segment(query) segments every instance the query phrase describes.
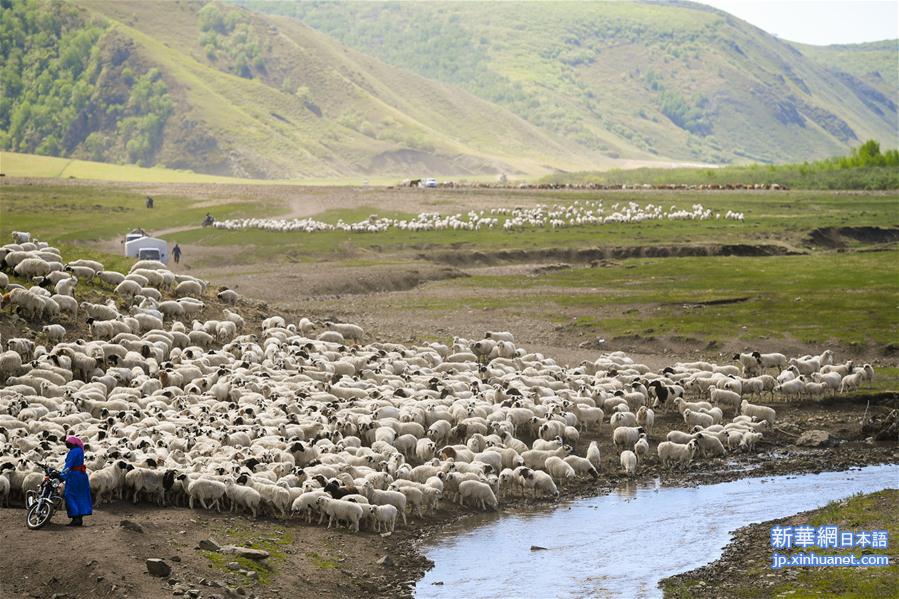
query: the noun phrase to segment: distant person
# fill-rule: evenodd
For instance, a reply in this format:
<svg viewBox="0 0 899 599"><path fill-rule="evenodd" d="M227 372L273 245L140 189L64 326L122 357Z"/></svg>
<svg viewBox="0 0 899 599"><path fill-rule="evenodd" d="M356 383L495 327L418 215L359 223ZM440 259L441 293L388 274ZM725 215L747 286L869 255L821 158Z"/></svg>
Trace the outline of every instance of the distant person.
<svg viewBox="0 0 899 599"><path fill-rule="evenodd" d="M207 213L204 219L202 224L204 227L212 225L214 223L214 219L210 213Z"/></svg>
<svg viewBox="0 0 899 599"><path fill-rule="evenodd" d="M65 439L65 444L69 451L66 457L64 468L60 471L60 478L65 482L64 497L67 513L71 520L68 526L83 526L82 517L92 514L92 503L89 480L84 462L84 444L78 437L69 435Z"/></svg>
<svg viewBox="0 0 899 599"><path fill-rule="evenodd" d="M148 195L146 198L146 208L150 209L154 208L154 201L152 197Z"/></svg>
<svg viewBox="0 0 899 599"><path fill-rule="evenodd" d="M180 263L180 259L182 252L181 247L177 244L173 247L172 253L173 257L176 264Z"/></svg>

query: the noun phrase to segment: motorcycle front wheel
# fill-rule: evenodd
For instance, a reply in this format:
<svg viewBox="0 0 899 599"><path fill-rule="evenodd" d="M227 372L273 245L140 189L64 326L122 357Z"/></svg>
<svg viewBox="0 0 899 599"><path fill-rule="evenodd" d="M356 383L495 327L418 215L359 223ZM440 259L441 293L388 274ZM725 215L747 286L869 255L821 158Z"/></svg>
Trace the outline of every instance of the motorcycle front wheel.
<svg viewBox="0 0 899 599"><path fill-rule="evenodd" d="M39 500L28 508L26 516L26 524L29 530L37 530L49 523L53 515L54 509L53 503L45 500Z"/></svg>

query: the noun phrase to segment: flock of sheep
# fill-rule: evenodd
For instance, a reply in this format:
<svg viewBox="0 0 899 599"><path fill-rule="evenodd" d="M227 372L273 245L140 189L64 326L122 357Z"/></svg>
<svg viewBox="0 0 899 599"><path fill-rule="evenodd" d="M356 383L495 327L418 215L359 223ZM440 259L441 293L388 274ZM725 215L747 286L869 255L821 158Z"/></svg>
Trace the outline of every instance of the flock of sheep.
<svg viewBox="0 0 899 599"><path fill-rule="evenodd" d="M500 227L507 231L541 228L559 229L580 226L589 226L618 223L638 223L650 220L662 221L723 219L744 222L744 213L728 210L725 214L715 213L699 204L693 204L690 209L679 209L673 205L667 210L652 203L642 206L634 202L612 204L609 214L605 210L602 200L578 201L566 205L538 205L533 208L499 208L446 215L424 212L408 220L382 217L373 214L366 220L354 223L347 223L342 220L332 224L308 218L296 219L256 218L234 219L214 222L213 227L226 230L258 229L275 232L307 232L336 231L360 233L376 233L394 229L405 231L432 231L459 230L478 231Z"/></svg>
<svg viewBox="0 0 899 599"><path fill-rule="evenodd" d="M225 307L217 319L196 319L214 308L206 282L170 271L159 262L139 261L126 274L109 271L89 259L64 262L58 250L21 233L0 250L0 265L19 276L21 286L0 275L4 307L35 323L47 321L40 336L7 338L0 359L0 504L7 505L38 485L43 475L34 462L62 462L64 436L74 434L85 440L92 493L97 505L120 500L269 515L388 532L409 516L421 517L448 500L471 508L494 509L508 497L559 496L562 485L615 468L633 476L654 450L662 466L686 468L694 460L754 449L776 420L775 409L751 401L799 393L790 383L801 381L803 393L851 390L874 377L870 365L834 364L831 352L789 360L781 354L745 353L734 357L739 364L678 363L657 372L617 351L571 368L517 346L511 332L488 332L483 339L414 345L367 342L359 325L270 317L251 329L237 311L238 295L228 289L217 294ZM653 432L657 414L675 411L684 426L659 440ZM77 302L87 281L113 295L106 303ZM83 317L89 324L88 338L74 338L66 326ZM610 438L616 452L602 460L598 440Z"/></svg>

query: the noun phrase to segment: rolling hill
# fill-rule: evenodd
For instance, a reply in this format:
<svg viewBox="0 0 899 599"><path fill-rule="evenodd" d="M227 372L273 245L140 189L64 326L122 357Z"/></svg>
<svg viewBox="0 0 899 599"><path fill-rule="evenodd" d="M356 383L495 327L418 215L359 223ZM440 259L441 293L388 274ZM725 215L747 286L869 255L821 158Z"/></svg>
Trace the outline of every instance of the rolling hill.
<svg viewBox="0 0 899 599"><path fill-rule="evenodd" d="M365 177L532 175L656 164L801 161L840 154L870 137L892 148L897 137L896 42L818 48L783 42L723 12L693 3L555 2L302 2L173 0L164 2L85 0L0 0L0 150L101 162L190 170L211 175L263 179Z"/></svg>
<svg viewBox="0 0 899 599"><path fill-rule="evenodd" d="M69 4L50 0L6 0L0 34L9 53L3 72L8 80L21 73L0 107L0 146L12 151L186 169L213 174L260 178L319 178L361 174L465 174L545 172L603 161L570 141L532 125L508 111L455 88L395 68L351 50L293 19L263 16L235 6L196 2L79 1Z"/></svg>
<svg viewBox="0 0 899 599"><path fill-rule="evenodd" d="M245 4L263 12L291 15L357 49L430 78L454 84L505 107L538 126L610 156L654 156L713 162L748 161L799 161L844 153L864 139L875 138L892 147L897 137L896 42L820 48L787 43L724 12L691 2L318 2L291 3L247 0Z"/></svg>

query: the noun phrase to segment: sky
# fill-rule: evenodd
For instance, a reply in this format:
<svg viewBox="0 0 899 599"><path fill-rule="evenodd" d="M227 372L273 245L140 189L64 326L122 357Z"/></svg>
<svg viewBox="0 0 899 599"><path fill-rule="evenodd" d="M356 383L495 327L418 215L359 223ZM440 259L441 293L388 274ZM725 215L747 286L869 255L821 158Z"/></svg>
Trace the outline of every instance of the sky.
<svg viewBox="0 0 899 599"><path fill-rule="evenodd" d="M763 0L697 0L700 2L728 12L768 32L786 40L817 45L856 43L899 38L899 0L785 0L781 1Z"/></svg>

